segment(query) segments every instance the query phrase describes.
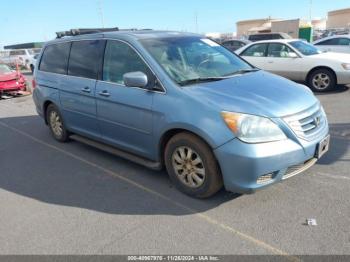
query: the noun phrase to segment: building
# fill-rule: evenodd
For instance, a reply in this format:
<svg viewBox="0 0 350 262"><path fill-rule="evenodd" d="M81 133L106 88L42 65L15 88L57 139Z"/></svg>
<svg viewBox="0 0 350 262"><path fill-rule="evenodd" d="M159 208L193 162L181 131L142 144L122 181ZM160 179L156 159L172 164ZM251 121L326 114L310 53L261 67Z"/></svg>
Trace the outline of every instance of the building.
<svg viewBox="0 0 350 262"><path fill-rule="evenodd" d="M265 18L264 19L260 19L246 20L237 22L237 36L242 37L240 36L244 36L255 33L266 33L271 32L271 22L273 21L277 21L280 19Z"/></svg>
<svg viewBox="0 0 350 262"><path fill-rule="evenodd" d="M346 8L348 9L343 9L331 11L328 13L327 28L327 29L346 28L350 28L350 8Z"/></svg>
<svg viewBox="0 0 350 262"><path fill-rule="evenodd" d="M327 19L313 19L311 23L314 30L325 30L326 28L327 23Z"/></svg>
<svg viewBox="0 0 350 262"><path fill-rule="evenodd" d="M299 38L299 29L301 26L303 22L299 19L295 19L291 20L271 21L271 32L281 32L286 33L293 38Z"/></svg>
<svg viewBox="0 0 350 262"><path fill-rule="evenodd" d="M6 50L15 49L27 49L38 48L42 48L42 47L44 43L42 42L33 42L31 43L27 43L19 44L4 46L5 51Z"/></svg>
<svg viewBox="0 0 350 262"><path fill-rule="evenodd" d="M294 38L299 38L299 29L305 27L310 27L310 24L303 20L299 19L293 19L287 20L279 19L275 19L267 18L269 19L264 19L248 20L237 22L237 35L240 37L258 33L271 33L269 32L275 33L282 32L287 34Z"/></svg>

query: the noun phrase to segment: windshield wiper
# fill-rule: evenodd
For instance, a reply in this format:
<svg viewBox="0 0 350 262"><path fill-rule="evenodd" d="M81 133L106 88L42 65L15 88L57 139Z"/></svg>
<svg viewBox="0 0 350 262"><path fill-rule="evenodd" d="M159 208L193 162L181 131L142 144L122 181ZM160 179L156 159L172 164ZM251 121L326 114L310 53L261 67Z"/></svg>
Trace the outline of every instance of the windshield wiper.
<svg viewBox="0 0 350 262"><path fill-rule="evenodd" d="M196 78L192 79L184 80L178 83L182 86L199 83L206 82L220 81L221 80L227 79L235 75L248 73L251 72L259 71L261 70L257 68L254 68L250 69L245 69L239 70L235 72L219 77L214 77Z"/></svg>
<svg viewBox="0 0 350 262"><path fill-rule="evenodd" d="M182 86L193 84L206 82L210 82L219 81L225 79L227 79L227 77L208 77L204 78L196 78L192 79L184 80L178 83Z"/></svg>
<svg viewBox="0 0 350 262"><path fill-rule="evenodd" d="M245 69L239 70L230 74L224 76L228 77L236 75L248 73L253 72L259 71L261 70L257 68L254 68L250 69Z"/></svg>

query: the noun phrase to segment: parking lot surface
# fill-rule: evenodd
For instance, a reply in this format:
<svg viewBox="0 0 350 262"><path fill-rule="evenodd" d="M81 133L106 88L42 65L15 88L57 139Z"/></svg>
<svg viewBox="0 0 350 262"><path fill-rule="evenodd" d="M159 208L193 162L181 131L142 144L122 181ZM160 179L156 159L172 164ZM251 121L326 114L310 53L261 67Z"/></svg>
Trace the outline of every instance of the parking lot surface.
<svg viewBox="0 0 350 262"><path fill-rule="evenodd" d="M31 96L20 97L0 101L0 254L222 254L288 254L292 255L313 254L350 254L350 117L349 113L350 91L344 87L332 93L318 95L325 108L329 119L332 138L330 152L312 168L300 175L251 195L238 195L222 191L210 199L199 200L188 197L173 188L165 171L156 172L77 142L62 144L54 141L42 119L37 116ZM317 226L306 226L305 221L311 217L317 220Z"/></svg>

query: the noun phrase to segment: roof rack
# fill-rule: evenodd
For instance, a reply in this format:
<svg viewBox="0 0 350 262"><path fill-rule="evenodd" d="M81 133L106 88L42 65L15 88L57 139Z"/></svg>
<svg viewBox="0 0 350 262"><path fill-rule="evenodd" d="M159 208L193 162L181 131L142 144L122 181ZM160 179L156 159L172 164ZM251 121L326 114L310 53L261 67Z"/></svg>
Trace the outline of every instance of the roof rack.
<svg viewBox="0 0 350 262"><path fill-rule="evenodd" d="M135 28L129 29L120 29L117 27L113 28L92 28L76 29L72 29L68 31L56 32L57 39L58 38L62 38L66 36L73 36L89 34L98 33L108 32L121 31L136 31L140 30ZM153 30L151 29L140 29L143 30Z"/></svg>
<svg viewBox="0 0 350 262"><path fill-rule="evenodd" d="M88 34L99 33L104 32L108 32L119 31L119 28L117 27L113 28L92 28L76 29L72 29L68 31L56 32L57 38L61 38L67 36L74 36Z"/></svg>

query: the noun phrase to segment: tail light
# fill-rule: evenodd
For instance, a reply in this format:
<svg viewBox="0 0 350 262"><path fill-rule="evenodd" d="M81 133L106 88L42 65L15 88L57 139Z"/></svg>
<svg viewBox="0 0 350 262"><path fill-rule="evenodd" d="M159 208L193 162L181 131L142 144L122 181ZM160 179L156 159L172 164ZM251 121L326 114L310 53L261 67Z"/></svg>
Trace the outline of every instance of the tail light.
<svg viewBox="0 0 350 262"><path fill-rule="evenodd" d="M32 88L35 89L36 87L36 81L34 77L32 80Z"/></svg>

